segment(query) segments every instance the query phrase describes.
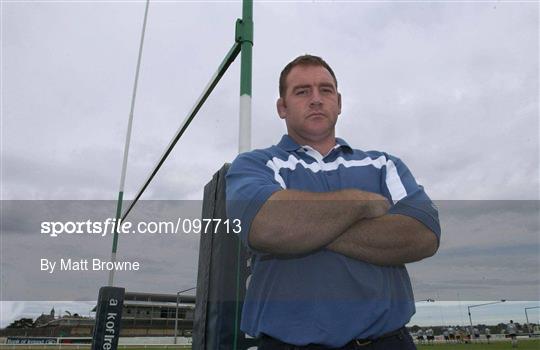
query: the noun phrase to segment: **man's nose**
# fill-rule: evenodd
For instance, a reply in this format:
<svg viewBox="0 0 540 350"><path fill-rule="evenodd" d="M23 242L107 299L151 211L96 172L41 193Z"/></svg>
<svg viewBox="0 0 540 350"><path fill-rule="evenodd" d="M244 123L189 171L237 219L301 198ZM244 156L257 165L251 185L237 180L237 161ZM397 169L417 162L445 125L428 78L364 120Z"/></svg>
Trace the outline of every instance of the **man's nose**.
<svg viewBox="0 0 540 350"><path fill-rule="evenodd" d="M317 107L321 105L322 105L322 101L321 96L318 91L314 90L311 96L310 105L312 107Z"/></svg>

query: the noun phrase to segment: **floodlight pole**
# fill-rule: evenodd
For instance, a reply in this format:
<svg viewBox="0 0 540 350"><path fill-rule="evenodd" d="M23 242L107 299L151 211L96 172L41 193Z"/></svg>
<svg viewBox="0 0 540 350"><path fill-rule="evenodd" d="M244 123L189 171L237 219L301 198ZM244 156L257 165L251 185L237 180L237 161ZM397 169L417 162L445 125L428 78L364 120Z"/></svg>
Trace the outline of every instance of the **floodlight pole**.
<svg viewBox="0 0 540 350"><path fill-rule="evenodd" d="M435 300L431 298L427 298L429 299L426 299L415 301L415 303L426 302L435 302Z"/></svg>
<svg viewBox="0 0 540 350"><path fill-rule="evenodd" d="M472 336L473 332L473 326L471 314L470 309L476 307L500 303L502 303L506 301L505 299L500 299L502 300L487 303L472 305L468 306L468 314L470 322L470 333Z"/></svg>
<svg viewBox="0 0 540 350"><path fill-rule="evenodd" d="M529 337L533 336L532 335L532 333L530 329L529 321L528 317L527 310L532 309L540 308L540 306L535 306L537 307L528 307L524 308L525 313L526 317L527 327Z"/></svg>
<svg viewBox="0 0 540 350"><path fill-rule="evenodd" d="M179 302L179 298L181 293L193 290L197 288L198 287L193 287L188 289L182 290L177 292L176 297L176 304L175 323L174 340L174 344L177 344L177 339L178 321L178 314Z"/></svg>

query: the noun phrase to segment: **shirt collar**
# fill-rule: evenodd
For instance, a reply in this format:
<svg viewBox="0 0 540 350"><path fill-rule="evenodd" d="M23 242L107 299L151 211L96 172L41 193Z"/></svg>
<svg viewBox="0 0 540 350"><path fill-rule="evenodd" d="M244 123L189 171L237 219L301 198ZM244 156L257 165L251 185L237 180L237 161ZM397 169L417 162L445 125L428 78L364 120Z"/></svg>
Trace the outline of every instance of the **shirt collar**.
<svg viewBox="0 0 540 350"><path fill-rule="evenodd" d="M294 141L291 137L287 135L283 135L280 141L277 146L288 152L295 151L300 148L302 147Z"/></svg>
<svg viewBox="0 0 540 350"><path fill-rule="evenodd" d="M303 147L297 143L288 135L283 135L280 141L277 146L288 152L295 151ZM339 148L343 148L344 151L352 151L352 149L346 141L340 138L336 138L336 145L333 149Z"/></svg>
<svg viewBox="0 0 540 350"><path fill-rule="evenodd" d="M336 138L336 141L337 145L345 151L352 151L352 147L344 140L340 138Z"/></svg>

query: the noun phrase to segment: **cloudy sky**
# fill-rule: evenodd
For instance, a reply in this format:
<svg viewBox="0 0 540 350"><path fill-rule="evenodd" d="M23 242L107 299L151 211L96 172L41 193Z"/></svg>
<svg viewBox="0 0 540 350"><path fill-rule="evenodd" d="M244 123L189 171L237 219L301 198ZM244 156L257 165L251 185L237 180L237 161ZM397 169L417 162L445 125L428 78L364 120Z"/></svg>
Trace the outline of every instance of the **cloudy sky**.
<svg viewBox="0 0 540 350"><path fill-rule="evenodd" d="M337 133L356 148L384 150L403 159L433 199L464 204L446 205L447 213L441 213L443 236L439 257L409 267L418 296L446 292L445 300L456 300L456 293L468 294L479 275L491 301L501 298L526 300L538 290L539 252L538 206L539 192L539 5L535 2L278 2L256 2L254 8L255 33L253 57L253 149L276 143L285 129L275 110L278 75L284 65L299 54L310 53L324 57L336 71L344 106ZM139 1L2 1L1 123L1 199L116 199L117 189L145 2ZM150 4L126 183L126 198L132 198L234 41L234 21L242 15L240 2L203 2L157 1ZM144 199L201 199L204 186L223 163L232 161L237 153L239 94L239 60L233 64L145 194ZM196 247L192 247L174 289L194 284ZM523 288L500 296L494 293L510 273ZM2 325L25 311L25 306L3 303ZM2 232L2 254L8 254L8 244L24 244ZM2 257L2 276L22 274ZM432 266L452 266L454 273L450 282L443 281L441 269ZM520 207L502 200L531 200ZM476 288L468 300L484 300ZM461 217L470 204L474 207L464 221ZM516 255L525 264L515 263Z"/></svg>

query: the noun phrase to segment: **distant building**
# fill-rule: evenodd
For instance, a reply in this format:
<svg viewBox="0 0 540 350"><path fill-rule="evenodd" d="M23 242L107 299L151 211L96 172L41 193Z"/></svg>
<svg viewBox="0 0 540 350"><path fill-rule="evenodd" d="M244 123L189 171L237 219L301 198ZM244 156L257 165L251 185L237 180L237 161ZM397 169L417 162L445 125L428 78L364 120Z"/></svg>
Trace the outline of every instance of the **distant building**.
<svg viewBox="0 0 540 350"><path fill-rule="evenodd" d="M55 314L55 312L54 307L53 307L48 315L43 313L35 320L34 325L37 327L39 327L48 323L54 320Z"/></svg>
<svg viewBox="0 0 540 350"><path fill-rule="evenodd" d="M136 293L126 291L125 296L120 335L121 337L174 336L177 298L176 294ZM69 337L92 337L95 319L90 317L66 316L55 319L54 307L49 314L42 314L35 321L35 328L15 329L7 329L0 330L0 336ZM192 332L195 304L195 296L180 295L178 299L178 309L177 336L191 336ZM96 306L92 311L96 312Z"/></svg>
<svg viewBox="0 0 540 350"><path fill-rule="evenodd" d="M177 296L173 294L137 293L126 292L125 296L123 313L122 317L121 336L174 336ZM195 305L195 296L184 296L180 295L178 299L178 335L191 336L192 331Z"/></svg>

